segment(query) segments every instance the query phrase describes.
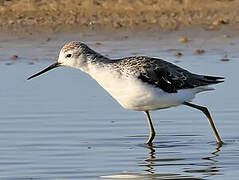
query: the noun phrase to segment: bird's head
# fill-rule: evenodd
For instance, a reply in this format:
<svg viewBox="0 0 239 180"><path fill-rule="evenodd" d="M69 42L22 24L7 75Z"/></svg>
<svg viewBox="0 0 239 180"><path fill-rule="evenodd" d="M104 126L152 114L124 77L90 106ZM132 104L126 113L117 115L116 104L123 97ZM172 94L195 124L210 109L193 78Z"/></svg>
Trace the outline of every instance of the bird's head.
<svg viewBox="0 0 239 180"><path fill-rule="evenodd" d="M28 78L28 80L40 75L48 71L57 67L64 66L72 67L81 69L84 72L87 67L87 63L90 57L89 58L90 55L96 53L88 47L88 46L83 43L76 41L72 41L74 42L70 42L64 45L59 54L59 56L57 62L53 64L41 71L35 74Z"/></svg>

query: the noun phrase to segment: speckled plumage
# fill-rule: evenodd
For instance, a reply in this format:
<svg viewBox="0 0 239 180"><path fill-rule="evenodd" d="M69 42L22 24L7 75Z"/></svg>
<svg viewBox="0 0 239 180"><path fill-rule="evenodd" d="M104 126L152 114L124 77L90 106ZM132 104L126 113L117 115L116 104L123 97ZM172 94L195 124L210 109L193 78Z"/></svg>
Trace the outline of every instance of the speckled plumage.
<svg viewBox="0 0 239 180"><path fill-rule="evenodd" d="M128 57L119 59L110 59L96 52L83 43L79 42L70 42L63 47L59 55L58 61L40 72L35 74L28 78L28 80L59 66L65 66L77 68L88 74L100 84L120 105L126 109L141 111L146 113L147 118L150 129L150 135L147 144L151 144L154 138L155 133L149 113L149 111L177 106L181 104L195 108L202 111L207 117L213 131L214 131L218 144L222 144L223 143L216 129L209 112L206 107L200 106L190 103L197 93L199 93L203 91L212 90L208 85L216 84L222 82L224 78L194 74L173 64L160 59L143 56Z"/></svg>
<svg viewBox="0 0 239 180"><path fill-rule="evenodd" d="M160 59L142 56L131 57L119 59L114 62L111 61L113 68L117 69L125 75L132 75L136 76L144 82L154 85L169 93L176 93L180 89L186 89L193 88L201 86L205 86L223 82L224 77L218 77L201 75L193 74L186 70L166 61Z"/></svg>
<svg viewBox="0 0 239 180"><path fill-rule="evenodd" d="M214 84L218 83L223 82L224 77L219 77L200 75L191 73L188 71L173 64L168 62L161 59L144 56L139 56L129 57L118 59L110 59L96 52L91 49L85 44L80 42L75 41L67 44L63 47L63 51L66 52L73 49L80 49L80 53L88 56L91 62L103 66L109 66L116 71L120 72L123 76L136 76L144 82L154 85L166 91L166 92L173 93L177 92L177 90L182 89L192 88Z"/></svg>
<svg viewBox="0 0 239 180"><path fill-rule="evenodd" d="M109 60L109 59L91 49L85 44L78 41L74 41L69 43L68 43L63 47L61 51L65 53L69 52L70 51L74 51L74 55L76 56L80 56L82 54L86 56L90 59L91 62L94 62L98 60L98 61ZM104 62L107 63L107 61Z"/></svg>
<svg viewBox="0 0 239 180"><path fill-rule="evenodd" d="M217 77L201 75L193 74L186 70L164 60L145 56L139 56L129 57L118 59L110 59L94 51L87 46L83 43L79 42L70 42L63 47L63 51L66 52L73 49L80 49L80 51L76 51L89 57L89 62L96 65L109 67L125 76L133 76L138 78L144 82L155 86L169 93L176 93L180 89L186 89L209 85L218 83L223 82L222 77Z"/></svg>
<svg viewBox="0 0 239 180"><path fill-rule="evenodd" d="M73 65L68 65L64 62L68 66L78 68L87 73L93 78L121 104L124 108L142 111L145 110L153 110L165 108L182 104L185 101L191 101L196 93L214 89L206 86L218 83L223 82L222 77L216 77L193 74L186 70L164 60L145 56L137 56L118 59L110 59L96 52L83 43L79 42L70 42L63 47L62 50L65 55L68 52L73 52L73 58L81 59L81 61ZM61 54L59 58L61 60Z"/></svg>

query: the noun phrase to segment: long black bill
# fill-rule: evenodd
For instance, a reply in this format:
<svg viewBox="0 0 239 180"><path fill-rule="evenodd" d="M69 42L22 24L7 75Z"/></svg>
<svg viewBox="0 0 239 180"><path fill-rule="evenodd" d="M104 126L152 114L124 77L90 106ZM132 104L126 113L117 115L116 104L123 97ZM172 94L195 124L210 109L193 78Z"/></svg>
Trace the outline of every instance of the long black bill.
<svg viewBox="0 0 239 180"><path fill-rule="evenodd" d="M41 71L29 77L27 80L29 80L44 73L50 70L60 66L60 63L57 62L53 64Z"/></svg>

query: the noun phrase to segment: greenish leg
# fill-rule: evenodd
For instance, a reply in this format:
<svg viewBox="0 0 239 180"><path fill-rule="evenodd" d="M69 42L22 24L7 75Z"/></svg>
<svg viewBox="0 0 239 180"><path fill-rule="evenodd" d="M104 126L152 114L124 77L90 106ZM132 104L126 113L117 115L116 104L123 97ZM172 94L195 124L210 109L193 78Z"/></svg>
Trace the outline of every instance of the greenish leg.
<svg viewBox="0 0 239 180"><path fill-rule="evenodd" d="M149 111L145 111L145 113L147 117L148 124L150 129L150 134L147 142L145 142L149 145L152 145L152 142L155 136L155 131L153 126L152 121L150 117Z"/></svg>
<svg viewBox="0 0 239 180"><path fill-rule="evenodd" d="M203 112L207 117L210 125L216 137L217 142L220 146L221 144L222 146L223 142L220 137L218 132L217 131L217 130L212 119L210 114L207 108L202 106L196 105L188 102L184 102L183 104L197 109Z"/></svg>

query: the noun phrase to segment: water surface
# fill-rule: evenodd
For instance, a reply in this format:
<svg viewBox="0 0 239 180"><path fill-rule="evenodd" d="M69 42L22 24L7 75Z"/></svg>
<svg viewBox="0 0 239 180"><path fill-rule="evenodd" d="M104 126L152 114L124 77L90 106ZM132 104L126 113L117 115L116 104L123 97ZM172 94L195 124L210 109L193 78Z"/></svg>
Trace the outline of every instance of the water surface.
<svg viewBox="0 0 239 180"><path fill-rule="evenodd" d="M209 33L204 33L196 40L187 44L182 44L175 42L175 38L186 33L171 33L160 35L156 38L149 35L138 37L116 37L107 39L107 36L98 36L94 34L90 36L76 35L54 36L50 42L45 42L43 38L18 38L2 37L0 51L1 55L0 70L0 180L34 180L112 179L237 179L238 175L239 140L238 129L239 125L238 96L238 61L236 47L230 43L238 43L239 38L220 39L224 32L218 32L213 36ZM149 131L144 113L125 110L121 107L93 80L87 75L78 70L67 68L59 68L30 81L25 80L28 76L51 64L57 55L57 51L67 39L82 39L95 49L112 57L119 57L136 54L141 54L162 57L172 62L181 60L176 64L197 73L225 76L227 82L215 86L217 91L207 92L198 95L194 102L198 104L207 106L211 112L215 123L225 143L220 149L215 142L215 138L208 124L206 117L200 112L191 108L182 106L165 110L156 111L151 113L157 135L152 148L145 145ZM193 54L193 49L201 47L206 48L206 53L199 56ZM226 62L219 61L226 51L229 55L230 61ZM174 57L173 53L179 50L183 52L184 56L180 58ZM17 60L9 60L10 55L17 53L21 57ZM95 41L100 41L103 45L95 45ZM193 38L193 34L187 33Z"/></svg>

